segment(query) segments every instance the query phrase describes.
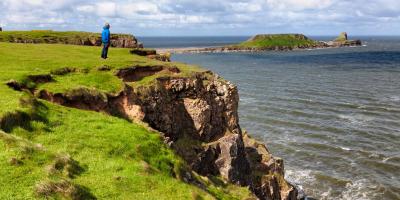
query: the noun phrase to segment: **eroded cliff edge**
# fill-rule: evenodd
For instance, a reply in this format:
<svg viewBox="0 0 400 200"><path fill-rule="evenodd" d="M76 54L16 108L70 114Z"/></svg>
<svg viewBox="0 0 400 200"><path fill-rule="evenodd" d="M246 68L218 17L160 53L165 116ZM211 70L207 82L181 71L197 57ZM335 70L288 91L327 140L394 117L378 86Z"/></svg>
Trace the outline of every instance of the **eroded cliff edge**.
<svg viewBox="0 0 400 200"><path fill-rule="evenodd" d="M220 176L228 182L248 187L259 199L271 199L276 200L285 199L290 200L297 199L297 189L284 179L284 167L282 159L274 157L264 144L253 139L240 129L238 114L239 93L236 86L209 71L194 73L190 76L181 76L178 68L166 66L140 67L135 66L117 70L115 75L124 81L125 85L124 90L118 94L102 94L92 89L82 88L63 93L54 93L44 90L29 89L38 97L66 106L102 112L136 121L140 120L148 124L163 135L165 142L185 160L192 170L203 176ZM141 79L162 72L168 72L171 76L158 77L150 84L135 87L132 83ZM50 74L32 77L32 81L43 83L53 80ZM15 89L23 89L24 85L12 81L7 84ZM189 175L183 179L190 183L194 181Z"/></svg>

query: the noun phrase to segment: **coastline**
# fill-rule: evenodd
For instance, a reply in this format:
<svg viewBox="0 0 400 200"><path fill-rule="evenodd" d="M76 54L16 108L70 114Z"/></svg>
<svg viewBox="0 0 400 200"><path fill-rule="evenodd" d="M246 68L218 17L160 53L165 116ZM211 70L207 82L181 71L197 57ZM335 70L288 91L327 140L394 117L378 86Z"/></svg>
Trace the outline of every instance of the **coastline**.
<svg viewBox="0 0 400 200"><path fill-rule="evenodd" d="M280 48L270 48L266 49L250 48L233 48L222 46L197 47L188 47L166 48L155 48L156 52L160 54L164 54L168 53L175 54L189 54L212 53L238 53L255 52L278 51L290 51L309 50L332 49L342 48L357 47L364 47L367 45L363 44L356 44L358 45L342 46L320 46L314 47L300 48L290 48L286 47Z"/></svg>

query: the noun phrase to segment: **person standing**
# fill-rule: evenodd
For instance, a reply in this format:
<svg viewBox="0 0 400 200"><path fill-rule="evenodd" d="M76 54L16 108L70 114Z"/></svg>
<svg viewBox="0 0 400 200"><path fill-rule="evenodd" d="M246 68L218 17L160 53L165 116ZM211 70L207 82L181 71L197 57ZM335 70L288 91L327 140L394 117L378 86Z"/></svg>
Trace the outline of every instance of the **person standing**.
<svg viewBox="0 0 400 200"><path fill-rule="evenodd" d="M110 27L110 24L108 23L107 22L103 28L102 34L102 38L103 48L101 57L104 59L107 59L108 57L108 49L110 46L110 29L109 31Z"/></svg>

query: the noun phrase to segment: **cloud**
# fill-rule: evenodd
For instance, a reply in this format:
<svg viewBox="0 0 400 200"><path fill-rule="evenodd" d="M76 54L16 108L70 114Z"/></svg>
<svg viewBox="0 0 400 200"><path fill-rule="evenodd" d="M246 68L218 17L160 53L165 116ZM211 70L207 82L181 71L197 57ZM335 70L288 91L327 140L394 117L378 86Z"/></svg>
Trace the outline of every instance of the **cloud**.
<svg viewBox="0 0 400 200"><path fill-rule="evenodd" d="M141 34L208 34L212 35L227 34L240 35L264 32L302 32L310 34L335 34L342 31L346 31L363 34L378 28L382 33L400 34L400 0L394 0L218 0L204 0L200 1L188 0L115 0L100 1L92 0L1 0L0 5L1 14L0 25L8 29L34 29L41 28L48 29L97 31L105 21L112 23L114 31L133 32Z"/></svg>
<svg viewBox="0 0 400 200"><path fill-rule="evenodd" d="M112 2L101 2L96 4L96 14L101 17L116 17L117 15L117 7L116 3Z"/></svg>
<svg viewBox="0 0 400 200"><path fill-rule="evenodd" d="M335 0L267 0L268 5L271 9L286 10L304 10L308 9L312 10L319 9L323 9L333 5L334 1Z"/></svg>

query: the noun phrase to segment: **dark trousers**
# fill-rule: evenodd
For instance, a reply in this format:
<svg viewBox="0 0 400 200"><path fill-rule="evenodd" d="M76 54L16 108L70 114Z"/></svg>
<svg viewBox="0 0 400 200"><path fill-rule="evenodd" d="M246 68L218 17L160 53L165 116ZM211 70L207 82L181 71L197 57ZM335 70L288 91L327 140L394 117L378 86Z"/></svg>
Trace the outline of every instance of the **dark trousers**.
<svg viewBox="0 0 400 200"><path fill-rule="evenodd" d="M103 43L103 48L101 57L105 59L106 58L107 58L109 46L110 46L110 43Z"/></svg>

